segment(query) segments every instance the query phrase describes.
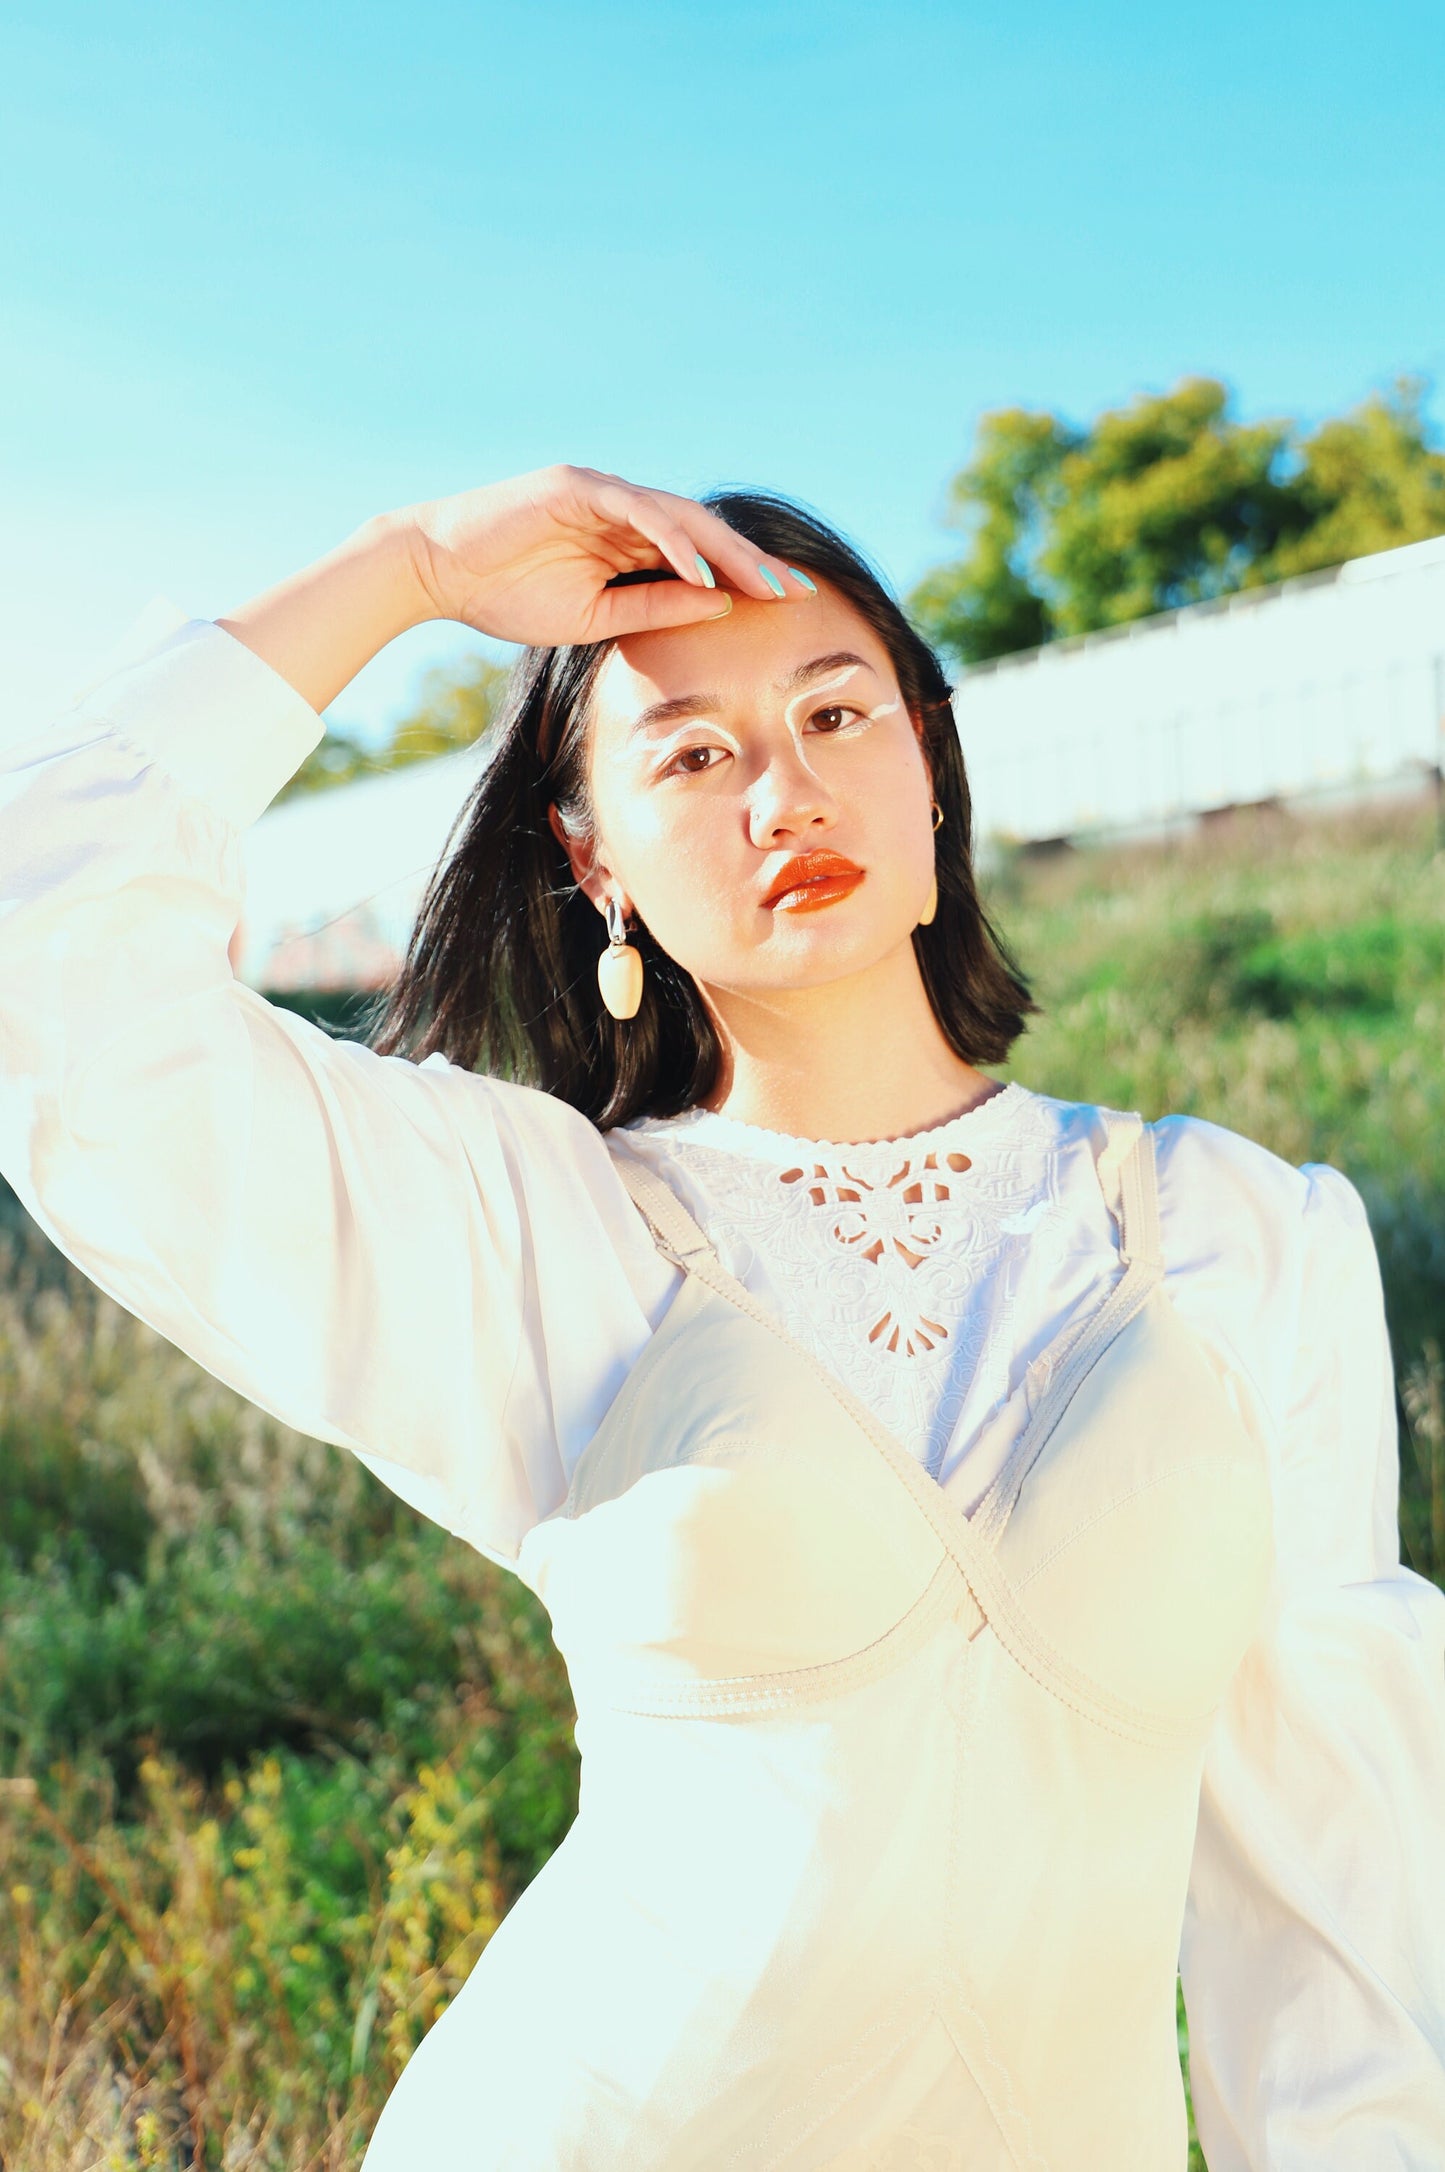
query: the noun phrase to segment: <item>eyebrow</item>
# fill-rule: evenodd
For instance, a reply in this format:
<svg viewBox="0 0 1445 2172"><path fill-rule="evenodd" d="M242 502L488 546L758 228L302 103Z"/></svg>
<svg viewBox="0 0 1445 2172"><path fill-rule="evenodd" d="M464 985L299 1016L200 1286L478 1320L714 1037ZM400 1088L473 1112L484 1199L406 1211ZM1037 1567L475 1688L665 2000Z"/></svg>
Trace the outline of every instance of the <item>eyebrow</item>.
<svg viewBox="0 0 1445 2172"><path fill-rule="evenodd" d="M715 694L694 694L663 699L644 708L630 726L630 736L651 730L683 718L716 713L723 705L721 697ZM847 665L860 666L878 676L873 666L853 651L835 651L797 666L775 687L780 696L790 693L821 673Z"/></svg>

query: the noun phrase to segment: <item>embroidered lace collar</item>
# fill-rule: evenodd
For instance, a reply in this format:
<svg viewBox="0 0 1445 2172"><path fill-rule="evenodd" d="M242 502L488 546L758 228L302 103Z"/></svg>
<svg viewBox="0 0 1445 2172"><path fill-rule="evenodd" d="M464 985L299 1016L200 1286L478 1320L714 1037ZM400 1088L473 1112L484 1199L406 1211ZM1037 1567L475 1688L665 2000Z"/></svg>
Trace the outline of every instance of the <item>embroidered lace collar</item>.
<svg viewBox="0 0 1445 2172"><path fill-rule="evenodd" d="M623 1126L635 1150L676 1187L731 1271L938 1475L945 1455L960 1434L967 1438L1008 1400L1031 1353L1018 1349L1012 1313L1025 1272L1047 1279L1065 1231L1057 1207L1061 1104L1011 1081L990 1098L939 1125L899 1138L847 1144L801 1139L701 1109Z"/></svg>

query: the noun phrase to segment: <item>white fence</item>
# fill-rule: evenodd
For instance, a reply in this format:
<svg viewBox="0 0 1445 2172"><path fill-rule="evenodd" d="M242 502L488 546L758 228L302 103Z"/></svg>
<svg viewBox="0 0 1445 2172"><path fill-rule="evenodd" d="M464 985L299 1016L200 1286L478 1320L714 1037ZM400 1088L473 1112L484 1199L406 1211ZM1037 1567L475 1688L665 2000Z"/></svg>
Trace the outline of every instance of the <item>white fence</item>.
<svg viewBox="0 0 1445 2172"><path fill-rule="evenodd" d="M1441 766L1445 726L1445 537L1351 562L1337 569L976 667L961 678L954 705L972 782L979 834L1038 840L1161 826L1214 809L1271 798L1296 799L1423 779Z"/></svg>

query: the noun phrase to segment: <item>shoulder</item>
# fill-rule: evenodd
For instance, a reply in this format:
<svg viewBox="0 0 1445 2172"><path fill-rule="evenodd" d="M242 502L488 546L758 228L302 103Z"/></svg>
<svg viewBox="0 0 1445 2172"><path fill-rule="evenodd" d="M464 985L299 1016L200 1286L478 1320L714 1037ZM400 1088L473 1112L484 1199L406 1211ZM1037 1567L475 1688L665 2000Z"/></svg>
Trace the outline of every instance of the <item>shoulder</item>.
<svg viewBox="0 0 1445 2172"><path fill-rule="evenodd" d="M1166 1282L1177 1304L1207 1332L1213 1327L1255 1382L1278 1420L1287 1422L1298 1397L1301 1372L1316 1370L1331 1342L1351 1340L1367 1323L1379 1327L1383 1304L1378 1260L1365 1206L1357 1188L1341 1170L1327 1163L1294 1164L1241 1134L1198 1117L1171 1114L1148 1125L1154 1140Z"/></svg>
<svg viewBox="0 0 1445 2172"><path fill-rule="evenodd" d="M1226 1254L1238 1263L1276 1251L1299 1226L1315 1183L1322 1175L1332 1198L1341 1192L1358 1203L1357 1195L1342 1174L1321 1164L1294 1165L1255 1140L1203 1117L1171 1113L1144 1123L1151 1140L1167 1268L1180 1268ZM1061 1148L1100 1155L1113 1124L1138 1122L1138 1112L1038 1095L1034 1099L1055 1129Z"/></svg>
<svg viewBox="0 0 1445 2172"><path fill-rule="evenodd" d="M515 1214L526 1267L541 1294L559 1352L569 1348L576 1378L585 1383L587 1355L580 1345L585 1320L594 1346L607 1336L634 1357L671 1302L681 1278L659 1251L617 1168L617 1134L603 1131L575 1106L544 1090L464 1068L435 1052L416 1067L457 1132L483 1210L493 1224L509 1210Z"/></svg>
<svg viewBox="0 0 1445 2172"><path fill-rule="evenodd" d="M438 1051L413 1066L407 1058L381 1059L386 1063L405 1064L422 1083L422 1087L462 1125L471 1124L514 1144L518 1151L539 1153L593 1170L610 1166L603 1135L588 1117L554 1094L456 1064Z"/></svg>
<svg viewBox="0 0 1445 2172"><path fill-rule="evenodd" d="M1162 1219L1166 1217L1182 1258L1225 1250L1236 1256L1265 1256L1278 1249L1298 1229L1311 1186L1311 1164L1298 1167L1250 1137L1206 1119L1186 1114L1169 1114L1150 1122Z"/></svg>
<svg viewBox="0 0 1445 2172"><path fill-rule="evenodd" d="M1343 1302L1379 1302L1379 1268L1364 1202L1351 1180L1335 1166L1314 1161L1296 1165L1250 1137L1200 1116L1173 1112L1145 1124L1152 1142L1166 1285L1182 1314L1254 1380L1271 1409L1280 1414L1290 1403L1292 1370L1301 1345L1324 1312L1335 1319ZM1098 1150L1110 1116L1126 1113L1082 1104L1058 1104L1064 1129Z"/></svg>
<svg viewBox="0 0 1445 2172"><path fill-rule="evenodd" d="M1256 1141L1226 1127L1192 1115L1174 1114L1152 1121L1147 1127L1153 1141L1162 1223L1167 1221L1166 1267L1223 1257L1242 1268L1292 1263L1302 1272L1307 1254L1323 1248L1355 1252L1370 1242L1367 1212L1357 1188L1340 1169L1322 1162L1292 1163Z"/></svg>
<svg viewBox="0 0 1445 2172"><path fill-rule="evenodd" d="M1324 1162L1293 1163L1243 1134L1196 1116L1172 1113L1145 1125L1154 1148L1165 1288L1176 1310L1228 1377L1237 1408L1259 1427L1274 1486L1277 1555L1282 1589L1317 1585L1322 1576L1362 1582L1398 1559L1395 1527L1398 1474L1393 1366L1376 1245L1360 1191L1340 1169ZM1062 1135L1076 1151L1073 1180L1083 1201L1094 1183L1087 1154L1098 1151L1118 1111L1080 1104L1056 1104Z"/></svg>
<svg viewBox="0 0 1445 2172"><path fill-rule="evenodd" d="M606 1250L616 1255L651 1307L657 1293L657 1253L618 1173L609 1139L588 1116L552 1093L455 1064L438 1051L417 1063L403 1057L377 1057L360 1048L357 1060L379 1064L393 1081L394 1094L405 1099L417 1125L432 1137L438 1152L461 1153L484 1209L495 1222L510 1201L528 1230L531 1247L560 1251L573 1269L579 1258L588 1257L599 1275Z"/></svg>

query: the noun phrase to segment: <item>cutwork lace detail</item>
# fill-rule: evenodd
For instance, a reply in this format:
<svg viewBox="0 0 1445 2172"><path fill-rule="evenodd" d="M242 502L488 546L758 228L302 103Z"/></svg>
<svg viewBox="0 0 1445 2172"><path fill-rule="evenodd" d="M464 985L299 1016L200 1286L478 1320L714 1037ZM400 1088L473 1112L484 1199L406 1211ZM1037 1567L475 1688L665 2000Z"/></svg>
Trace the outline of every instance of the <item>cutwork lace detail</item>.
<svg viewBox="0 0 1445 2172"><path fill-rule="evenodd" d="M851 1250L877 1269L883 1308L867 1331L868 1342L911 1358L949 1338L949 1327L920 1310L908 1279L946 1241L954 1198L954 1180L972 1167L971 1157L960 1152L929 1152L918 1164L906 1157L880 1181L870 1177L851 1161L834 1169L821 1162L783 1170L777 1179L783 1186L802 1185L810 1205L822 1211L827 1240L845 1253Z"/></svg>
<svg viewBox="0 0 1445 2172"><path fill-rule="evenodd" d="M728 1269L774 1308L783 1325L917 1453L936 1477L966 1409L972 1426L986 1419L1009 1395L1015 1301L1026 1260L1057 1236L1056 1125L1045 1105L1020 1093L994 1126L973 1132L969 1114L926 1135L927 1145L906 1140L850 1146L815 1145L690 1116L633 1126L638 1145L662 1149L686 1180L701 1223Z"/></svg>

